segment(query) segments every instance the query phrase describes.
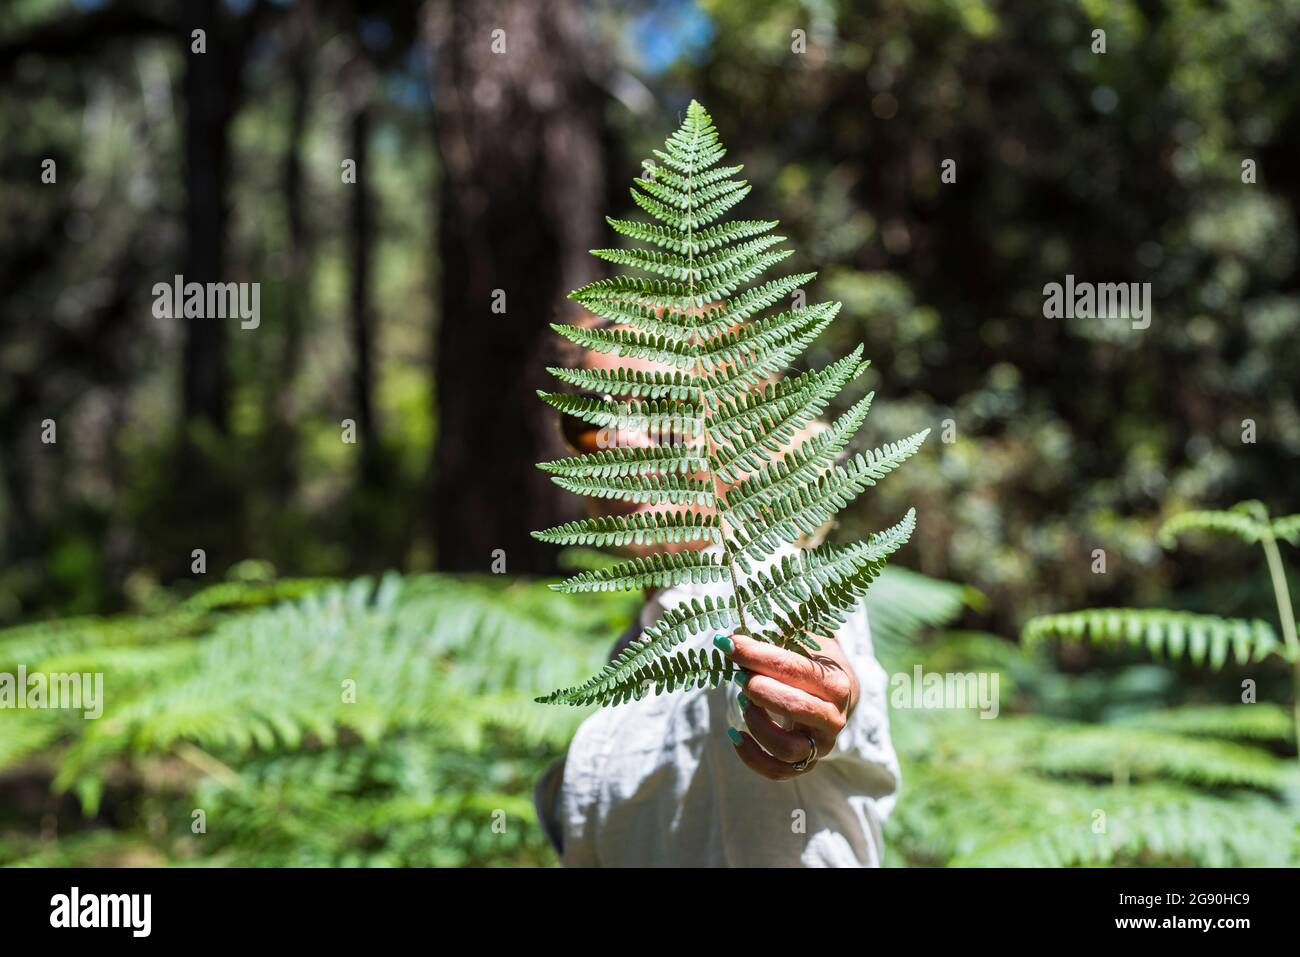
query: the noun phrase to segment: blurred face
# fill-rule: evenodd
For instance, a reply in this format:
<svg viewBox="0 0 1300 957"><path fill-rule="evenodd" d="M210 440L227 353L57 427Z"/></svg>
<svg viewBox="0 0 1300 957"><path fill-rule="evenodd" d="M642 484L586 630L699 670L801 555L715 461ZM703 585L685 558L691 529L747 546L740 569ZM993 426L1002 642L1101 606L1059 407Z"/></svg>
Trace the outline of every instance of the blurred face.
<svg viewBox="0 0 1300 957"><path fill-rule="evenodd" d="M666 430L661 432L644 427L621 428L597 426L565 415L564 432L566 439L576 452L585 454L607 449L628 447L649 448L660 446L681 446L699 449L702 456L705 446L704 436ZM586 498L588 512L591 516L659 512L678 512L711 513L715 511L711 506L627 502L615 499ZM620 368L648 372L677 372L673 366L650 360L584 350L582 366L592 369L609 369ZM674 543L627 545L623 550L632 556L641 557L654 552L678 552L703 548L707 543L706 539ZM629 396L614 395L614 402L629 402ZM695 473L692 477L702 480L707 479L707 473ZM729 486L720 482L720 489L725 492Z"/></svg>
<svg viewBox="0 0 1300 957"><path fill-rule="evenodd" d="M620 428L596 426L566 415L562 423L565 438L576 452L585 454L607 449L627 447L652 448L658 446L683 446L696 449L702 457L707 449L704 434L660 432L644 427ZM588 513L593 516L661 512L688 512L700 514L713 514L713 506L639 503L610 499L585 498ZM609 369L624 368L637 371L670 373L677 370L674 366L649 360L583 350L583 367L591 369ZM654 544L630 544L622 550L633 557L642 557L655 552L674 553L704 548L709 540L700 539L692 541ZM787 449L796 448L810 436L826 428L825 424L815 421L795 435ZM724 496L736 484L719 481L713 487ZM697 472L690 476L701 481L709 479L708 472ZM611 397L616 403L630 401L628 396L615 395Z"/></svg>

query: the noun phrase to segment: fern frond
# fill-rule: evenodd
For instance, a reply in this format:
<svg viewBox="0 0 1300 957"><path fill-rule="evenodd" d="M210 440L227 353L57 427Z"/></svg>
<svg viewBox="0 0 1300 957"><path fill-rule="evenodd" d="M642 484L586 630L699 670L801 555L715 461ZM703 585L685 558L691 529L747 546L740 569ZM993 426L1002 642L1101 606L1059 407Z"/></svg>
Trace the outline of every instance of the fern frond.
<svg viewBox="0 0 1300 957"><path fill-rule="evenodd" d="M833 466L827 473L778 500L762 512L744 528L736 530L736 563L747 569L749 560L759 560L771 554L783 543L795 542L801 535L812 533L861 492L901 464L918 450L928 434L928 429L902 440L856 456L843 466Z"/></svg>
<svg viewBox="0 0 1300 957"><path fill-rule="evenodd" d="M777 643L794 640L818 649L817 641L808 639L809 634L832 630L842 624L850 611L860 603L868 588L884 568L886 558L908 541L915 527L915 511L910 509L906 516L893 527L872 535L867 541L841 549L825 547L806 553L800 562L786 562L768 576L760 572L755 577L760 587L740 586L741 599L753 606L758 618L770 620L775 627L769 630L755 630L752 637Z"/></svg>
<svg viewBox="0 0 1300 957"><path fill-rule="evenodd" d="M574 478L558 475L551 477L555 484L573 493L595 498L618 500L631 503L660 505L664 504L711 506L715 505L715 493L711 484L695 478L655 473L605 478Z"/></svg>
<svg viewBox="0 0 1300 957"><path fill-rule="evenodd" d="M732 630L740 624L735 595L719 599L706 595L702 598L688 600L670 609L638 639L634 641L597 675L580 685L558 690L536 700L540 703L562 703L582 705L598 702L605 704L612 702L614 696L628 690L630 677L654 660L695 633L708 629Z"/></svg>
<svg viewBox="0 0 1300 957"><path fill-rule="evenodd" d="M570 522L545 531L532 533L537 539L554 544L611 547L704 541L712 543L721 541L720 523L716 515L706 515L696 512L646 512L627 515L605 516Z"/></svg>
<svg viewBox="0 0 1300 957"><path fill-rule="evenodd" d="M825 302L780 311L779 304L815 278L813 271L766 279L765 274L791 255L771 221L722 219L751 191L738 166L718 166L726 152L707 112L693 100L682 123L631 187L632 200L652 221L608 219L615 232L642 246L594 249L593 255L632 272L588 283L569 295L611 326L556 325L556 330L581 347L665 368L552 370L564 383L609 399L539 392L555 409L597 426L659 431L670 424L688 440L675 449L602 451L541 464L557 484L577 494L673 508L673 517L634 514L569 523L535 535L552 543L604 546L700 543L710 550L654 554L583 572L553 587L563 592L721 584L723 593L691 597L671 608L596 676L536 700L546 703L609 704L660 691L717 684L726 662L673 648L705 629L740 629L787 647L818 647L814 635L841 624L882 571L885 559L911 535L915 515L859 544L765 560L825 524L849 501L915 452L927 432L835 464L871 408L870 397L859 401L818 436L800 435L866 367L861 348L823 368L785 379L779 377L840 312L840 303Z"/></svg>
<svg viewBox="0 0 1300 957"><path fill-rule="evenodd" d="M766 348L741 352L733 365L705 375L705 395L714 402L734 398L766 380L787 366L793 357L803 352L808 346L829 324L841 307L836 303L823 310L810 306L800 313L801 321L788 325Z"/></svg>
<svg viewBox="0 0 1300 957"><path fill-rule="evenodd" d="M632 239L654 245L682 255L699 255L719 247L755 236L773 229L779 224L775 221L735 221L686 235L659 225L606 217L607 223L618 233Z"/></svg>
<svg viewBox="0 0 1300 957"><path fill-rule="evenodd" d="M644 558L635 558L605 568L583 572L550 587L555 590L563 592L620 591L663 587L684 583L704 583L722 580L727 574L727 559L705 552L657 553Z"/></svg>
<svg viewBox="0 0 1300 957"><path fill-rule="evenodd" d="M186 742L233 761L240 755L338 743L344 731L373 743L389 732L421 726L470 735L458 743L470 748L480 743L471 736L514 719L511 730L533 741L546 740L562 746L574 722L504 707L502 689L573 678L600 657L592 637L631 612L620 603L611 616L609 598L586 596L580 603L543 589L435 577L401 580L391 576L378 583L365 579L310 594L298 602L224 620L203 640L126 649L111 645L83 650L63 664L111 674L116 682L100 721L75 721L79 737L65 758L57 780L59 787L81 786L105 762L121 754L165 754ZM354 699L341 693L350 680L356 686ZM148 676L148 681L128 681L133 671Z"/></svg>
<svg viewBox="0 0 1300 957"><path fill-rule="evenodd" d="M703 426L703 413L699 406L689 401L676 402L669 400L631 400L622 402L556 393L550 393L539 390L538 394L544 401L565 413L597 426L622 430L653 429L663 433L688 437L697 433Z"/></svg>
<svg viewBox="0 0 1300 957"><path fill-rule="evenodd" d="M1126 724L1076 725L1030 716L1001 714L994 729L968 711L917 711L899 731L930 723L935 731L908 745L908 735L895 736L912 800L900 803L887 824L886 839L909 863L933 866L1294 866L1300 862L1300 825L1284 793L1274 790L1293 774L1286 760L1259 749L1200 752L1179 735L1148 734L1130 744L1134 729ZM1066 751L1062 768L1051 761L1059 746ZM873 635L881 618L873 607Z"/></svg>
<svg viewBox="0 0 1300 957"><path fill-rule="evenodd" d="M1028 762L1038 770L1054 774L1068 774L1123 781L1155 778L1172 779L1202 786L1247 787L1265 791L1282 792L1296 779L1293 769L1276 761L1260 749L1227 741L1216 741L1186 738L1130 729L1120 734L1105 726L1096 728L1087 727L1053 732L1033 750Z"/></svg>
<svg viewBox="0 0 1300 957"><path fill-rule="evenodd" d="M683 209L656 200L646 193L631 189L631 196L635 203L645 212L668 228L689 232L707 226L723 213L742 200L750 191L750 186L742 184L733 191L717 199L697 207L693 206Z"/></svg>
<svg viewBox="0 0 1300 957"><path fill-rule="evenodd" d="M34 669L53 657L71 653L93 646L139 645L159 643L198 632L204 619L198 612L183 609L176 612L149 617L127 616L106 619L91 617L79 617L47 622L35 622L0 630L0 671L13 671L19 664Z"/></svg>
<svg viewBox="0 0 1300 957"><path fill-rule="evenodd" d="M1137 713L1117 720L1114 724L1168 733L1262 743L1288 743L1294 741L1295 733L1293 718L1283 707L1267 702L1257 702L1248 705L1212 706L1185 706L1166 710Z"/></svg>
<svg viewBox="0 0 1300 957"><path fill-rule="evenodd" d="M1273 535L1288 542L1293 545L1300 545L1300 514L1274 519L1271 525Z"/></svg>
<svg viewBox="0 0 1300 957"><path fill-rule="evenodd" d="M622 369L584 369L548 368L549 372L561 380L581 390L603 393L631 398L685 400L697 395L703 383L688 374L677 372L669 373Z"/></svg>
<svg viewBox="0 0 1300 957"><path fill-rule="evenodd" d="M730 301L728 305L728 313L736 323L747 321L791 294L817 277L815 271L786 276L757 285Z"/></svg>
<svg viewBox="0 0 1300 957"><path fill-rule="evenodd" d="M757 393L751 393L739 401L723 403L708 418L708 429L715 443L720 446L710 461L723 482L735 482L742 473L751 473L773 457L783 454L798 431L808 424L847 383L865 370L865 364L858 362L860 347L855 353L821 371L808 372L792 379L786 379Z"/></svg>
<svg viewBox="0 0 1300 957"><path fill-rule="evenodd" d="M220 613L205 617L199 637L183 631L161 639L141 622L83 619L76 624L77 643L48 658L50 670L106 671L104 713L99 722L47 708L0 715L0 769L20 763L33 785L58 770L58 787L74 790L92 816L102 793L112 818L79 822L56 842L38 836L42 801L14 804L0 839L0 863L106 866L116 864L411 866L553 862L553 854L533 818L532 785L544 767L562 753L584 715L573 709L538 709L531 699L538 684L572 683L600 664L611 628L620 627L636 610L633 596L559 595L539 585L499 576L423 576L320 587L290 606L229 611L265 588L223 589ZM188 814L198 806L222 824L199 840L189 833ZM498 808L510 814L509 835L480 826ZM186 826L144 829L149 807ZM355 702L343 698L346 681L355 682Z"/></svg>
<svg viewBox="0 0 1300 957"><path fill-rule="evenodd" d="M643 698L651 689L656 694L699 687L716 687L734 678L741 669L715 649L707 650L692 649L685 652L672 654L636 668L612 682L602 694L602 700L615 705L630 700Z"/></svg>
<svg viewBox="0 0 1300 957"><path fill-rule="evenodd" d="M665 338L684 343L696 334L697 327L702 321L698 313L667 311L655 307L652 302L644 302L632 296L625 295L607 299L593 300L585 303L585 308L594 315L617 325L626 326L627 330ZM606 351L616 351L629 338L624 337L601 337L613 343L614 347Z"/></svg>
<svg viewBox="0 0 1300 957"><path fill-rule="evenodd" d="M207 612L231 610L246 610L267 607L280 602L296 600L310 594L338 584L338 580L325 578L285 578L271 581L257 582L231 581L217 583L201 589L183 602L182 607L185 612Z"/></svg>
<svg viewBox="0 0 1300 957"><path fill-rule="evenodd" d="M723 247L711 254L693 258L692 265L696 281L726 275L745 263L753 261L756 255L787 239L783 235L767 235L731 246ZM704 293L696 293L703 299L714 298Z"/></svg>
<svg viewBox="0 0 1300 957"><path fill-rule="evenodd" d="M700 301L709 302L728 296L741 286L759 276L768 268L786 259L794 253L793 249L742 257L725 268L708 271L700 270L704 273L696 281L698 287L695 292Z"/></svg>
<svg viewBox="0 0 1300 957"><path fill-rule="evenodd" d="M1262 536L1268 534L1268 523L1259 521L1251 515L1241 511L1194 510L1175 515L1164 523L1158 533L1158 539L1167 547L1172 547L1179 535L1189 531L1206 531L1231 534L1245 542L1253 544L1258 542Z"/></svg>
<svg viewBox="0 0 1300 957"><path fill-rule="evenodd" d="M869 364L859 361L862 349L860 345L853 353L821 370L813 370L792 378L786 378L732 401L721 400L717 403L710 418L709 430L716 443L731 442L738 438L762 433L762 423L776 420L793 410L801 407L810 396L829 391L834 395L849 381L861 374Z"/></svg>
<svg viewBox="0 0 1300 957"><path fill-rule="evenodd" d="M615 264L636 268L682 282L686 282L698 276L693 267L686 258L676 254L642 250L604 249L593 249L588 252L596 257Z"/></svg>
<svg viewBox="0 0 1300 957"><path fill-rule="evenodd" d="M647 448L629 447L597 451L539 464L539 468L551 474L575 478L583 477L594 478L621 477L656 472L687 474L701 470L707 463L697 452L673 446Z"/></svg>
<svg viewBox="0 0 1300 957"><path fill-rule="evenodd" d="M818 319L832 315L837 308L832 304L823 303L800 310L785 312L745 324L699 346L696 357L708 372L721 369L742 360L760 358L773 346L789 340L792 333L806 329Z"/></svg>
<svg viewBox="0 0 1300 957"><path fill-rule="evenodd" d="M799 488L811 482L824 473L837 459L867 415L874 392L859 400L827 429L807 439L783 457L762 466L726 493L724 503L727 511L742 520L760 517L762 509L787 498Z"/></svg>
<svg viewBox="0 0 1300 957"><path fill-rule="evenodd" d="M681 177L667 169L652 178L644 177L635 179L633 183L648 195L677 210L688 212L694 209L705 209L713 202L743 190L747 192L747 184L742 180L733 180L721 174L722 170L713 170L701 176ZM744 195L735 198L737 203Z"/></svg>
<svg viewBox="0 0 1300 957"><path fill-rule="evenodd" d="M634 330L599 328L589 329L574 325L552 324L552 328L582 347L604 353L616 353L621 356L647 359L684 369L689 368L693 363L693 351L674 337L640 332Z"/></svg>
<svg viewBox="0 0 1300 957"><path fill-rule="evenodd" d="M1066 867L1164 863L1206 867L1293 866L1300 855L1300 827L1285 812L1265 802L1244 800L1226 801L1190 796L1142 803L1131 798L1106 798L1105 830L1097 830L1097 808L1080 807L1067 819L1031 828L1021 825L951 860L956 867Z"/></svg>
<svg viewBox="0 0 1300 957"><path fill-rule="evenodd" d="M1263 620L1226 619L1215 616L1176 611L1106 608L1043 616L1032 619L1023 627L1022 638L1027 645L1055 637L1070 640L1085 640L1099 643L1143 645L1154 655L1166 654L1175 659L1186 653L1193 662L1220 669L1231 654L1238 665L1260 660L1272 653L1286 656L1286 649L1278 640L1272 627Z"/></svg>

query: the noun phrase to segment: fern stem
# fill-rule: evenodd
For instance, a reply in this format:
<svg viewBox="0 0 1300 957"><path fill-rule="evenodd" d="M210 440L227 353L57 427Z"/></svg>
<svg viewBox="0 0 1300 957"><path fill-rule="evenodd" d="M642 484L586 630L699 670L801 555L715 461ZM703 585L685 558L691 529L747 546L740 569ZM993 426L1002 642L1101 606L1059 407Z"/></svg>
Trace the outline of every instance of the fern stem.
<svg viewBox="0 0 1300 957"><path fill-rule="evenodd" d="M1291 660L1293 685L1293 715L1296 736L1297 758L1300 759L1300 643L1298 639L1294 612L1285 571L1275 537L1270 530L1261 535L1261 545L1265 553L1277 604L1285 643Z"/></svg>
<svg viewBox="0 0 1300 957"><path fill-rule="evenodd" d="M718 512L724 552L732 587L736 597L741 633L752 634L751 630L748 626L736 572L736 565L733 552L729 544L729 533L731 526L721 505L722 494L716 471L710 465L709 470L713 480L715 508ZM711 459L715 449L705 429L706 457Z"/></svg>
<svg viewBox="0 0 1300 957"><path fill-rule="evenodd" d="M1300 641L1297 637L1297 629L1285 571L1275 537L1270 532L1261 537L1261 544L1265 553L1276 598L1285 643L1293 661L1300 663Z"/></svg>
<svg viewBox="0 0 1300 957"><path fill-rule="evenodd" d="M701 415L701 430L704 435L706 452L705 463L711 478L714 494L714 507L718 514L724 554L740 620L740 632L750 634L736 572L736 564L730 542L731 525L722 506L722 489L714 466L716 449L708 430L708 408L705 390L702 386L699 391ZM694 165L692 161L692 169L687 173L685 185L687 220L688 309L695 311L695 327L692 338L696 349L702 349L704 341L698 326L698 315L703 306L695 301L695 252L693 238L695 205L693 187ZM705 376L704 364L697 353L695 368L696 376L702 380ZM692 151L698 148L699 134L698 117L692 137Z"/></svg>
<svg viewBox="0 0 1300 957"><path fill-rule="evenodd" d="M181 742L175 749L176 755L194 767L220 782L229 789L240 791L248 791L248 786L244 779L231 767L199 748L187 742Z"/></svg>

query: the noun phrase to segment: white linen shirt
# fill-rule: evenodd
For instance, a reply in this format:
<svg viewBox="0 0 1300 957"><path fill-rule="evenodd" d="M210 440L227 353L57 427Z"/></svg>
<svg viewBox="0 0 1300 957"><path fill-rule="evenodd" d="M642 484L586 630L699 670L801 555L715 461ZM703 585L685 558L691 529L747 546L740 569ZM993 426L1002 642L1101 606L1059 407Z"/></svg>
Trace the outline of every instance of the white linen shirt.
<svg viewBox="0 0 1300 957"><path fill-rule="evenodd" d="M835 634L858 678L861 698L832 749L807 772L782 783L764 778L744 765L727 735L727 726L744 727L735 684L654 695L597 710L581 723L563 761L555 763L538 783L534 799L544 826L561 837L560 858L565 866L880 867L883 850L881 827L893 805L901 775L890 737L885 695L886 676L873 651L866 609L859 606ZM653 595L640 614L641 630L653 624L664 610L689 597L728 593L728 582L672 586ZM674 650L711 649L715 628L692 636ZM795 549L788 545L764 566Z"/></svg>

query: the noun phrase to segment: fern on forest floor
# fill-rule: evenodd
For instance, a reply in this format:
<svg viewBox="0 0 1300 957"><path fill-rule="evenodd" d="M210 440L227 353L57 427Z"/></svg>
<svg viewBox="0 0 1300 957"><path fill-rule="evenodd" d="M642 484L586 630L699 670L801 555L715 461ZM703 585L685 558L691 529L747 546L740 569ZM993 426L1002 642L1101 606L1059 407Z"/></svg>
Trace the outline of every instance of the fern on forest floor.
<svg viewBox="0 0 1300 957"><path fill-rule="evenodd" d="M1270 794L1206 791L1196 787L1157 781L1125 785L1102 785L1065 777L1044 776L1014 761L990 762L980 745L957 731L955 717L934 734L951 743L938 752L904 762L905 789L886 829L887 846L895 856L890 862L924 866L1297 866L1300 862L1300 830L1294 806ZM1111 741L1123 741L1121 731L1106 729ZM1163 746L1175 750L1180 744L1171 740Z"/></svg>
<svg viewBox="0 0 1300 957"><path fill-rule="evenodd" d="M266 865L367 864L439 865L553 862L553 856L533 818L530 789L543 768L561 753L585 712L535 708L530 692L540 682L569 680L604 659L609 645L637 611L636 595L564 596L539 583L439 575L318 585L312 594L269 608L259 608L249 587L250 613L238 613L240 588L220 587L222 611L198 626L165 611L154 617L80 621L78 641L44 646L48 657L27 659L31 669L104 669L109 690L104 718L92 723L53 710L1 714L0 776L35 777L81 797L85 819L64 803L57 843L40 838L49 801L0 817L0 862L102 864L121 862ZM962 589L889 569L868 598L881 642L901 645L921 625L946 620L961 607ZM27 626L0 632L0 648L35 649ZM191 811L198 806L207 813L207 834L191 834ZM355 707L338 698L345 676L358 682ZM108 830L95 814L99 806L110 806L122 830ZM502 834L485 825L496 809L510 822ZM136 646L121 641L124 628L140 638Z"/></svg>
<svg viewBox="0 0 1300 957"><path fill-rule="evenodd" d="M99 645L93 620L81 620L75 647L57 643L28 667L103 667L111 689L102 726L50 710L0 713L0 788L54 781L86 799L86 818L55 793L34 803L12 802L0 811L0 863L39 865L529 865L555 862L532 813L531 788L541 770L561 753L585 711L535 708L530 696L538 681L565 681L598 663L637 608L635 595L566 596L533 582L437 576L329 584L291 602L241 613L235 588L204 626L170 635L148 620L106 619ZM965 712L894 711L890 724L903 767L903 789L887 828L887 862L896 864L1297 863L1290 755L1295 746L1284 711L1268 706L1150 710L1098 725L1016 713L1046 660L989 635L945 633L920 641L922 630L954 620L970 596L964 589L897 569L886 569L865 598L885 669L995 670L1028 674L1018 692L1006 681L1001 717L988 722ZM337 698L343 676L357 680L359 710L317 696L316 682ZM305 694L323 713L309 720L277 693ZM0 651L33 636L25 626L0 632ZM206 810L207 834L191 833L192 810ZM414 661L396 686L408 700L398 701L384 683ZM46 839L52 808L58 808L58 841ZM1093 833L1096 810L1106 812L1107 833ZM93 813L96 800L112 810L112 824ZM498 810L506 815L503 833L488 826ZM123 629L135 628L139 645L122 643Z"/></svg>
<svg viewBox="0 0 1300 957"><path fill-rule="evenodd" d="M1280 641L1271 624L1259 619L1236 619L1181 611L1104 608L1042 616L1027 621L1022 633L1024 643L1033 645L1053 638L1107 644L1144 645L1154 656L1166 655L1176 659L1186 654L1193 662L1220 671L1231 658L1238 664L1273 661L1289 665L1291 672L1293 737L1300 736L1300 642L1285 569L1277 543L1281 540L1300 547L1300 514L1274 519L1261 501L1242 501L1226 511L1198 510L1176 514L1166 521L1157 535L1164 546L1173 548L1179 536L1190 533L1228 534L1250 544L1259 544L1264 553L1274 593L1282 635ZM1243 701L1254 702L1253 693L1243 693Z"/></svg>
<svg viewBox="0 0 1300 957"><path fill-rule="evenodd" d="M1018 704L1004 686L1003 712L992 721L965 711L896 711L891 723L902 766L903 787L886 828L887 864L923 866L1300 866L1300 776L1287 756L1295 751L1288 714L1277 706L1190 706L1141 712L1103 723L1090 724L1013 712ZM946 635L920 650L922 659L975 670L1002 667L978 656L957 663L945 654ZM1047 667L1042 655L1015 652L1028 662Z"/></svg>
<svg viewBox="0 0 1300 957"><path fill-rule="evenodd" d="M634 597L621 595L574 603L534 583L441 576L386 577L382 582L320 583L298 600L240 614L237 607L259 608L266 587L225 584L186 603L211 609L197 626L189 614L79 621L76 641L48 640L60 625L0 630L0 656L21 654L30 670L104 671L107 703L103 718L93 722L51 709L0 713L0 774L48 776L54 793L71 790L92 820L103 802L127 821L160 803L170 808L163 837L143 818L121 834L121 852L135 856L148 823L149 844L175 862L266 864L452 864L549 861L550 851L533 821L529 791L546 762L558 755L581 719L581 712L539 711L526 693L539 682L569 680L604 658L605 647L633 615ZM66 860L65 853L19 829L0 816L0 862ZM80 834L81 822L69 818L69 849L84 844L97 861L114 843ZM487 806L507 813L512 825L499 835L484 824ZM209 811L209 831L199 838L190 833L190 809ZM116 802L141 788L147 805L123 809ZM348 681L355 682L355 701L345 697Z"/></svg>

